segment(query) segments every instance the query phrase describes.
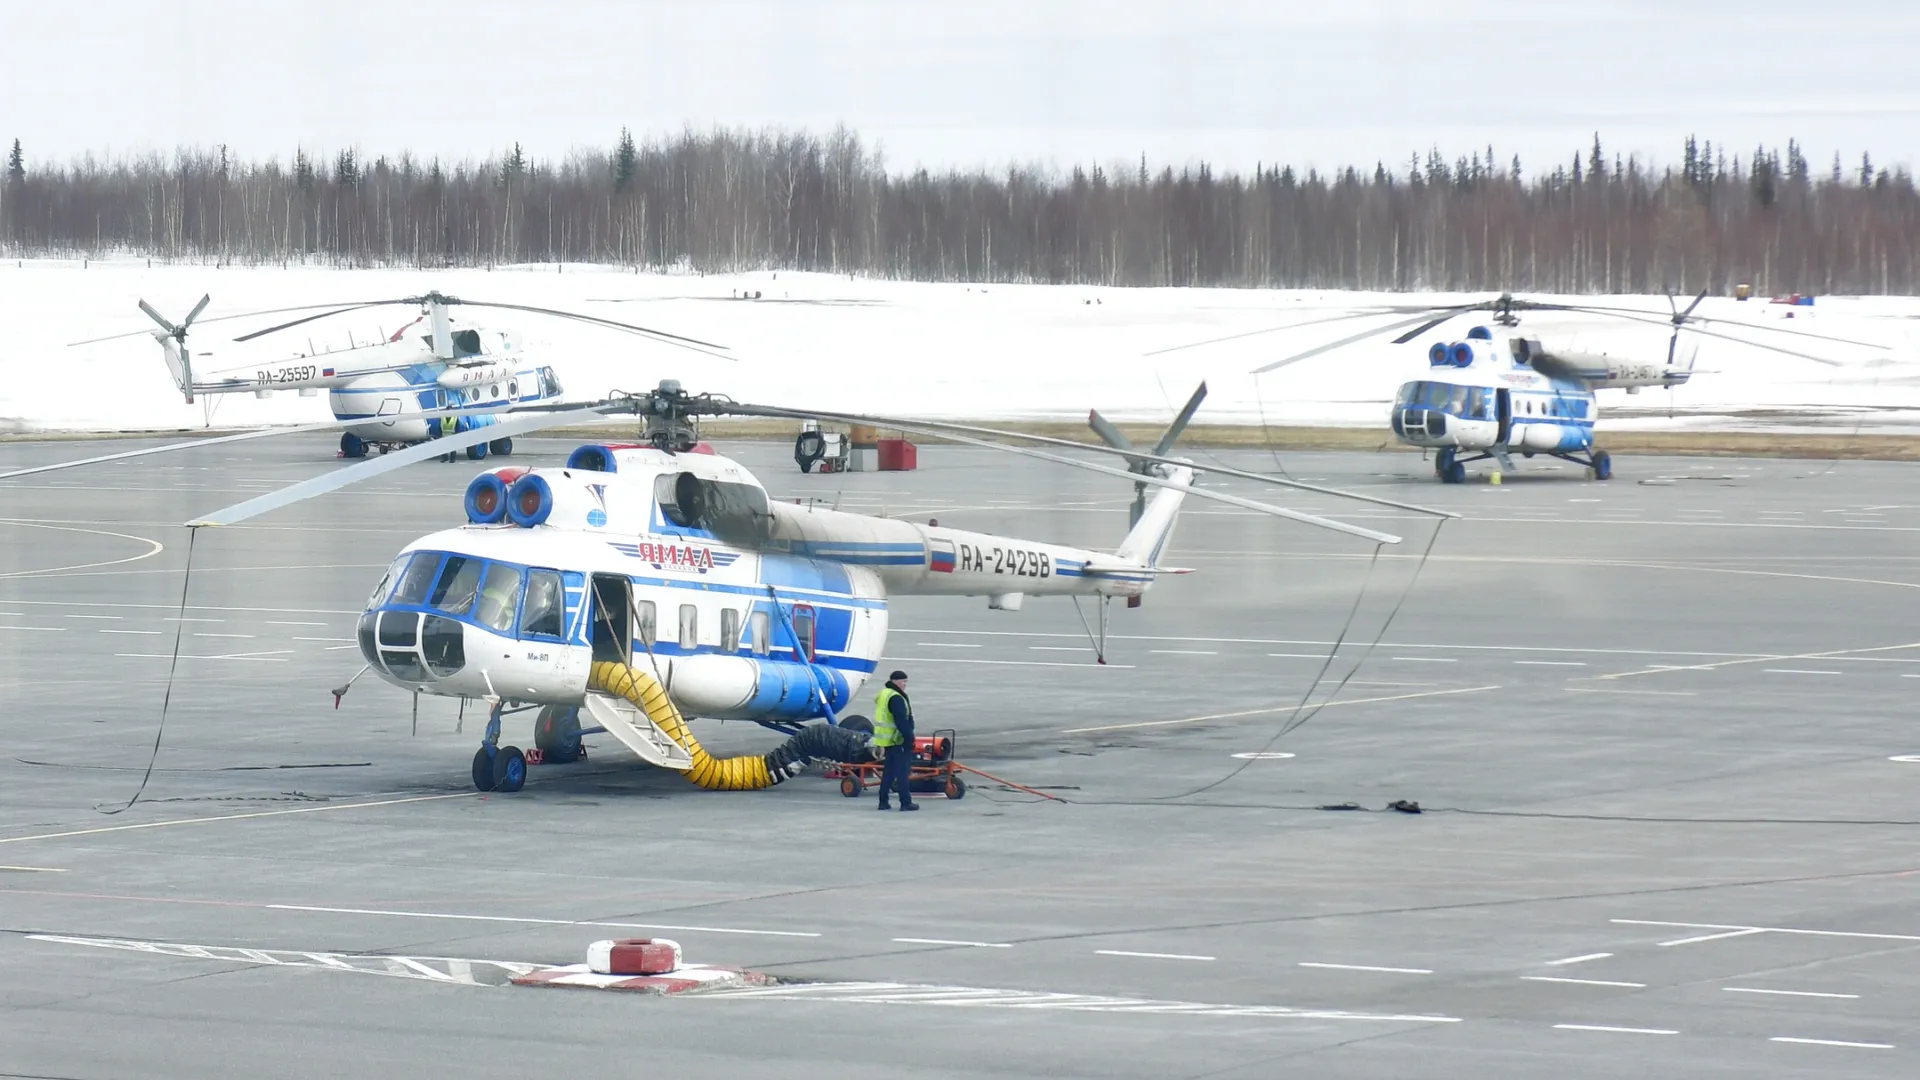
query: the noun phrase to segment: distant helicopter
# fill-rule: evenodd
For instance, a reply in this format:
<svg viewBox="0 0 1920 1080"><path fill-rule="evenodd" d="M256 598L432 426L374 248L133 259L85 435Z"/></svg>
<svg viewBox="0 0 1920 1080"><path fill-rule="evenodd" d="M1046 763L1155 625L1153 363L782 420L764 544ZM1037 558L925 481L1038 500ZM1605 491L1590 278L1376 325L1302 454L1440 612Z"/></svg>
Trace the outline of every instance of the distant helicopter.
<svg viewBox="0 0 1920 1080"><path fill-rule="evenodd" d="M1379 307L1292 325L1297 326L1417 312L1415 317L1353 335L1256 368L1255 376L1399 329L1394 345L1408 343L1450 320L1473 312L1491 312L1499 331L1483 325L1471 328L1462 340L1433 342L1428 349L1428 377L1401 384L1387 417L1396 441L1434 451L1435 475L1444 483L1463 483L1467 464L1493 458L1504 471L1513 471L1512 453L1528 458L1542 454L1583 466L1592 480L1611 478L1610 453L1594 447L1598 389L1622 389L1631 395L1646 387L1675 387L1686 383L1693 373L1698 341L1681 344L1681 333L1728 340L1832 366L1838 361L1697 327L1696 323L1728 323L1744 329L1814 338L1831 343L1885 348L1871 343L1693 314L1708 294L1704 290L1682 311L1669 295L1669 315L1635 309L1529 301L1504 294L1492 300L1457 305ZM1544 345L1540 339L1518 333L1519 311L1549 311L1591 314L1672 327L1664 360L1631 359ZM1215 342L1208 341L1157 351L1163 353Z"/></svg>
<svg viewBox="0 0 1920 1080"><path fill-rule="evenodd" d="M138 305L161 329L146 331L162 346L171 378L189 404L199 395L249 393L264 398L288 389L310 397L325 389L336 421L366 421L348 426L340 437L340 456L355 459L438 438L440 427L420 414L432 411L454 411L457 433L494 425L504 410L560 400L565 390L553 367L529 362L517 333L462 324L448 310L457 305L508 309L571 319L642 335L663 343L704 352L725 347L607 319L530 306L469 301L434 291L419 296L367 302L309 305L216 317L211 322L325 308L329 309L234 338L244 342L334 315L389 305L420 305L421 315L389 336L332 350L195 377L186 333L211 301L208 294L176 325L143 300ZM467 445L470 460L512 453L511 436ZM133 335L116 335L74 344L83 345ZM409 333L425 322L424 332Z"/></svg>

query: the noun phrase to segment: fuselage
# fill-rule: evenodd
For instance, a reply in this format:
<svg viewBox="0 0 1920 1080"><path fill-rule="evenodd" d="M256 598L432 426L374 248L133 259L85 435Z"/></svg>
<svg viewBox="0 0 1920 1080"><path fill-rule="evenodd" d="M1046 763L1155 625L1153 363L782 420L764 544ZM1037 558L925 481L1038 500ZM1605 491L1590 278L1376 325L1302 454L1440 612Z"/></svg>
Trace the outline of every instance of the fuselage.
<svg viewBox="0 0 1920 1080"><path fill-rule="evenodd" d="M1089 550L775 502L743 466L719 455L591 445L576 451L564 469L493 469L476 477L466 496L468 523L409 543L371 595L358 626L359 649L379 677L407 689L442 695L548 704L580 704L594 660L617 660L652 672L687 715L788 722L840 712L885 652L889 594L986 595L994 607L1018 608L1025 595L1138 596L1154 579L1153 563ZM1166 490L1158 520L1169 534L1181 492Z"/></svg>

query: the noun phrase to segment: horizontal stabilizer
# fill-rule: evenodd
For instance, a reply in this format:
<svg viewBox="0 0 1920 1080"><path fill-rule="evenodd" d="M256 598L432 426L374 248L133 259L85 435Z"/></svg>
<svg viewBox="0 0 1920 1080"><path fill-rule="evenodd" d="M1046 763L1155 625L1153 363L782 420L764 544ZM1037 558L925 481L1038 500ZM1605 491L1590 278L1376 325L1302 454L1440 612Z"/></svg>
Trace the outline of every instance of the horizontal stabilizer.
<svg viewBox="0 0 1920 1080"><path fill-rule="evenodd" d="M1195 572L1193 568L1165 567L1152 567L1129 564L1125 565L1109 565L1089 564L1081 570L1085 577L1107 577L1153 575L1181 575Z"/></svg>

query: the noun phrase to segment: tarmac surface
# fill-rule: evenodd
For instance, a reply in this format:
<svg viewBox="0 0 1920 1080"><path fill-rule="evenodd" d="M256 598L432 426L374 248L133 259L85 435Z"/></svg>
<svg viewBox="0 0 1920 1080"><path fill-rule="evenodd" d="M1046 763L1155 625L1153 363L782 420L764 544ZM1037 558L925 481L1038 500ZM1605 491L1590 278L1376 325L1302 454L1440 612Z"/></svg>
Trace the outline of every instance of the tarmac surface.
<svg viewBox="0 0 1920 1080"><path fill-rule="evenodd" d="M1394 549L1192 500L1167 561L1197 568L1114 615L1107 666L1096 665L1071 603L1033 600L1022 613L988 611L984 600L897 600L886 666L910 670L922 727L954 726L966 763L1068 800L1057 804L982 782L965 799L882 816L813 773L765 793L704 793L595 736L587 763L536 767L521 794L476 795L466 776L483 718L431 700L364 678L337 709L329 692L361 667L350 629L365 596L401 544L455 520L474 463L419 465L235 527L199 533L183 606L184 519L339 465L326 438L295 435L0 482L0 673L8 698L0 807L0 1074L57 1077L679 1075L1173 1077L1910 1077L1920 1073L1919 741L1912 702L1920 686L1920 469L1899 463L1620 458L1608 484L1536 459L1503 483L1442 486L1413 454L1283 454L1291 476L1461 512L1434 537L1432 518L1227 479L1217 487L1402 533ZM1032 538L1111 546L1125 530L1125 483L952 447L923 448L917 473L802 477L781 445L728 446L778 494ZM750 967L795 983L667 999L501 986L516 964L576 964L596 937L673 936L693 962ZM129 449L118 441L0 446L3 467ZM731 753L772 746L771 732L706 722L702 740ZM571 443L523 442L517 462L557 465ZM1272 471L1268 454L1230 453L1233 465ZM177 642L179 668L153 750Z"/></svg>

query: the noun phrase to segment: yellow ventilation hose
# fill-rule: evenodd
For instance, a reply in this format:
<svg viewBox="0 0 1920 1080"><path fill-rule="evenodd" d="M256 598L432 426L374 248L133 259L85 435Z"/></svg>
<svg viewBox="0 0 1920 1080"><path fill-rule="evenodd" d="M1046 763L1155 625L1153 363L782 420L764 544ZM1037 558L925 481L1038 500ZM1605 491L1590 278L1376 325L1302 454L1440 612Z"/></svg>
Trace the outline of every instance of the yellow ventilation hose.
<svg viewBox="0 0 1920 1080"><path fill-rule="evenodd" d="M770 787L787 779L792 774L784 769L778 774L768 766L767 755L745 755L717 760L705 752L665 690L655 678L619 662L595 661L592 665L588 688L622 697L637 707L665 734L689 753L693 765L684 774L693 783L708 790L756 790Z"/></svg>

